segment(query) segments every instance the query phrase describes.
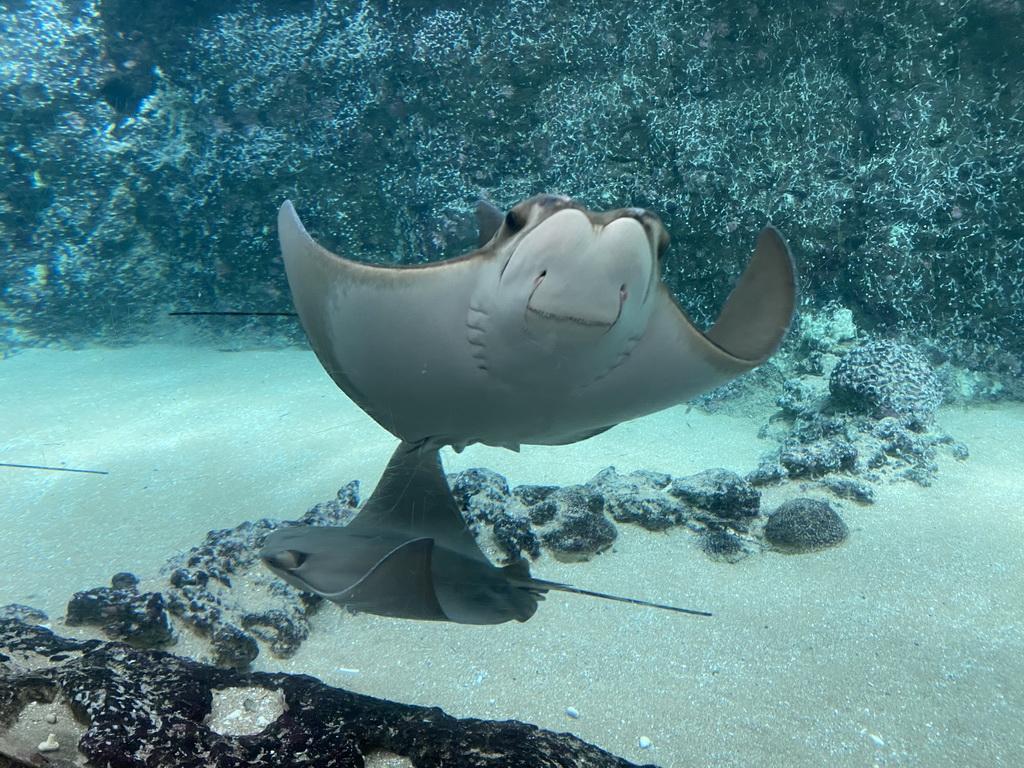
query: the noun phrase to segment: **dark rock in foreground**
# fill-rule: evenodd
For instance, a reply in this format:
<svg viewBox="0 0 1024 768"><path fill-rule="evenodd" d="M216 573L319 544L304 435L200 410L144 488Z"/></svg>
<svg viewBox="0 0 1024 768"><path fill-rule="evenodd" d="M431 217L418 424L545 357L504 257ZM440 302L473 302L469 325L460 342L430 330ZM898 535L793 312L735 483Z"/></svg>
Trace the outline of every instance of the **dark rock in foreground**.
<svg viewBox="0 0 1024 768"><path fill-rule="evenodd" d="M404 705L332 688L309 676L240 672L213 667L162 652L136 650L122 644L64 639L41 627L3 619L0 632L0 765L16 760L29 764L75 764L75 748L90 764L135 768L171 765L175 768L306 767L362 768L365 756L382 751L407 758L415 767L590 768L627 768L634 765L567 734L556 734L522 722L451 718L440 709ZM277 707L254 727L226 727L230 719L213 717L214 702L228 693L241 693L242 710L257 710L261 701L277 701ZM53 732L61 748L43 757L37 747Z"/></svg>
<svg viewBox="0 0 1024 768"><path fill-rule="evenodd" d="M674 480L668 490L670 495L683 501L690 506L722 521L729 521L742 531L744 520L758 517L760 501L760 493L744 480L731 471L723 469L709 469L695 475Z"/></svg>
<svg viewBox="0 0 1024 768"><path fill-rule="evenodd" d="M112 577L112 587L102 587L76 593L68 603L66 621L69 626L94 625L100 627L110 639L125 641L138 648L157 648L173 643L173 638L165 598L161 592L139 593L136 587L138 580L130 574L119 573Z"/></svg>
<svg viewBox="0 0 1024 768"><path fill-rule="evenodd" d="M555 558L565 562L585 561L611 547L618 535L616 527L605 515L605 496L589 485L571 485L562 487L522 486L513 489L512 493L526 509L526 515L538 530L541 543Z"/></svg>
<svg viewBox="0 0 1024 768"><path fill-rule="evenodd" d="M17 620L29 624L45 624L48 620L47 615L41 610L21 604L12 603L6 605L0 606L0 620Z"/></svg>

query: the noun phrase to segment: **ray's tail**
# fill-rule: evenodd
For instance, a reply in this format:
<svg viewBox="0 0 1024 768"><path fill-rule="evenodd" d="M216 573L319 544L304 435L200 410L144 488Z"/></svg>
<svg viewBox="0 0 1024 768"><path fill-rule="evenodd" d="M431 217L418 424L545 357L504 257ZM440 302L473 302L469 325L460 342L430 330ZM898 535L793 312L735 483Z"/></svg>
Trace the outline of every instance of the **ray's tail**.
<svg viewBox="0 0 1024 768"><path fill-rule="evenodd" d="M539 590L553 590L577 594L671 611L693 615L711 617L713 613L684 608L637 599L619 596L578 588L567 584L530 578L530 586Z"/></svg>

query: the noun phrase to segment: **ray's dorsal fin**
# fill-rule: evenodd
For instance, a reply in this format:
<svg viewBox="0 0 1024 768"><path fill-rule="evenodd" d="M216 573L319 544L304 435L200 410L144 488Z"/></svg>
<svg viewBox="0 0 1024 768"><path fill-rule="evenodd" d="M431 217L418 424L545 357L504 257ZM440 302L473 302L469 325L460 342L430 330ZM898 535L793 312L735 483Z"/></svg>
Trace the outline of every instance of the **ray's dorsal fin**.
<svg viewBox="0 0 1024 768"><path fill-rule="evenodd" d="M445 547L472 558L487 561L468 528L448 485L437 449L423 449L404 442L395 450L374 491L348 528L356 533L367 529L397 531L410 538L430 538Z"/></svg>

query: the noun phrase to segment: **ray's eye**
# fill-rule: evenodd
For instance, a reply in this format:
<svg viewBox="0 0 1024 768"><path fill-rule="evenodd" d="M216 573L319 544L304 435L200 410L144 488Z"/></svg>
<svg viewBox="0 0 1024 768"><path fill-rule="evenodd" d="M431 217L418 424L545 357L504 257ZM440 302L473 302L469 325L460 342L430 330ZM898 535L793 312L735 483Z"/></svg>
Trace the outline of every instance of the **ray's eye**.
<svg viewBox="0 0 1024 768"><path fill-rule="evenodd" d="M657 258L660 263L663 260L670 242L668 235L662 229L656 245L657 247Z"/></svg>
<svg viewBox="0 0 1024 768"><path fill-rule="evenodd" d="M504 222L506 227L510 233L515 233L522 229L524 223L514 210L511 210L506 213Z"/></svg>
<svg viewBox="0 0 1024 768"><path fill-rule="evenodd" d="M294 550L285 550L267 558L269 563L283 570L293 570L301 566L306 558L304 553Z"/></svg>

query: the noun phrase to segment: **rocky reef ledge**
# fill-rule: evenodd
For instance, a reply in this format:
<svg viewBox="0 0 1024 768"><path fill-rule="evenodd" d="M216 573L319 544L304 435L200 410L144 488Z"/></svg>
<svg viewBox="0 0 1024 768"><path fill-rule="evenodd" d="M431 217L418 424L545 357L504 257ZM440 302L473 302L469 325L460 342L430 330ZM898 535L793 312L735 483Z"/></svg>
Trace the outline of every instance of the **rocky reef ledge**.
<svg viewBox="0 0 1024 768"><path fill-rule="evenodd" d="M269 768L313 766L337 768L372 766L427 768L446 766L474 767L627 768L634 765L568 734L557 734L523 722L451 718L440 709L399 704L330 687L309 676L242 672L219 668L159 651L137 650L121 643L64 639L42 627L15 620L0 620L0 766L76 766L85 764L137 768L163 765L178 768Z"/></svg>

